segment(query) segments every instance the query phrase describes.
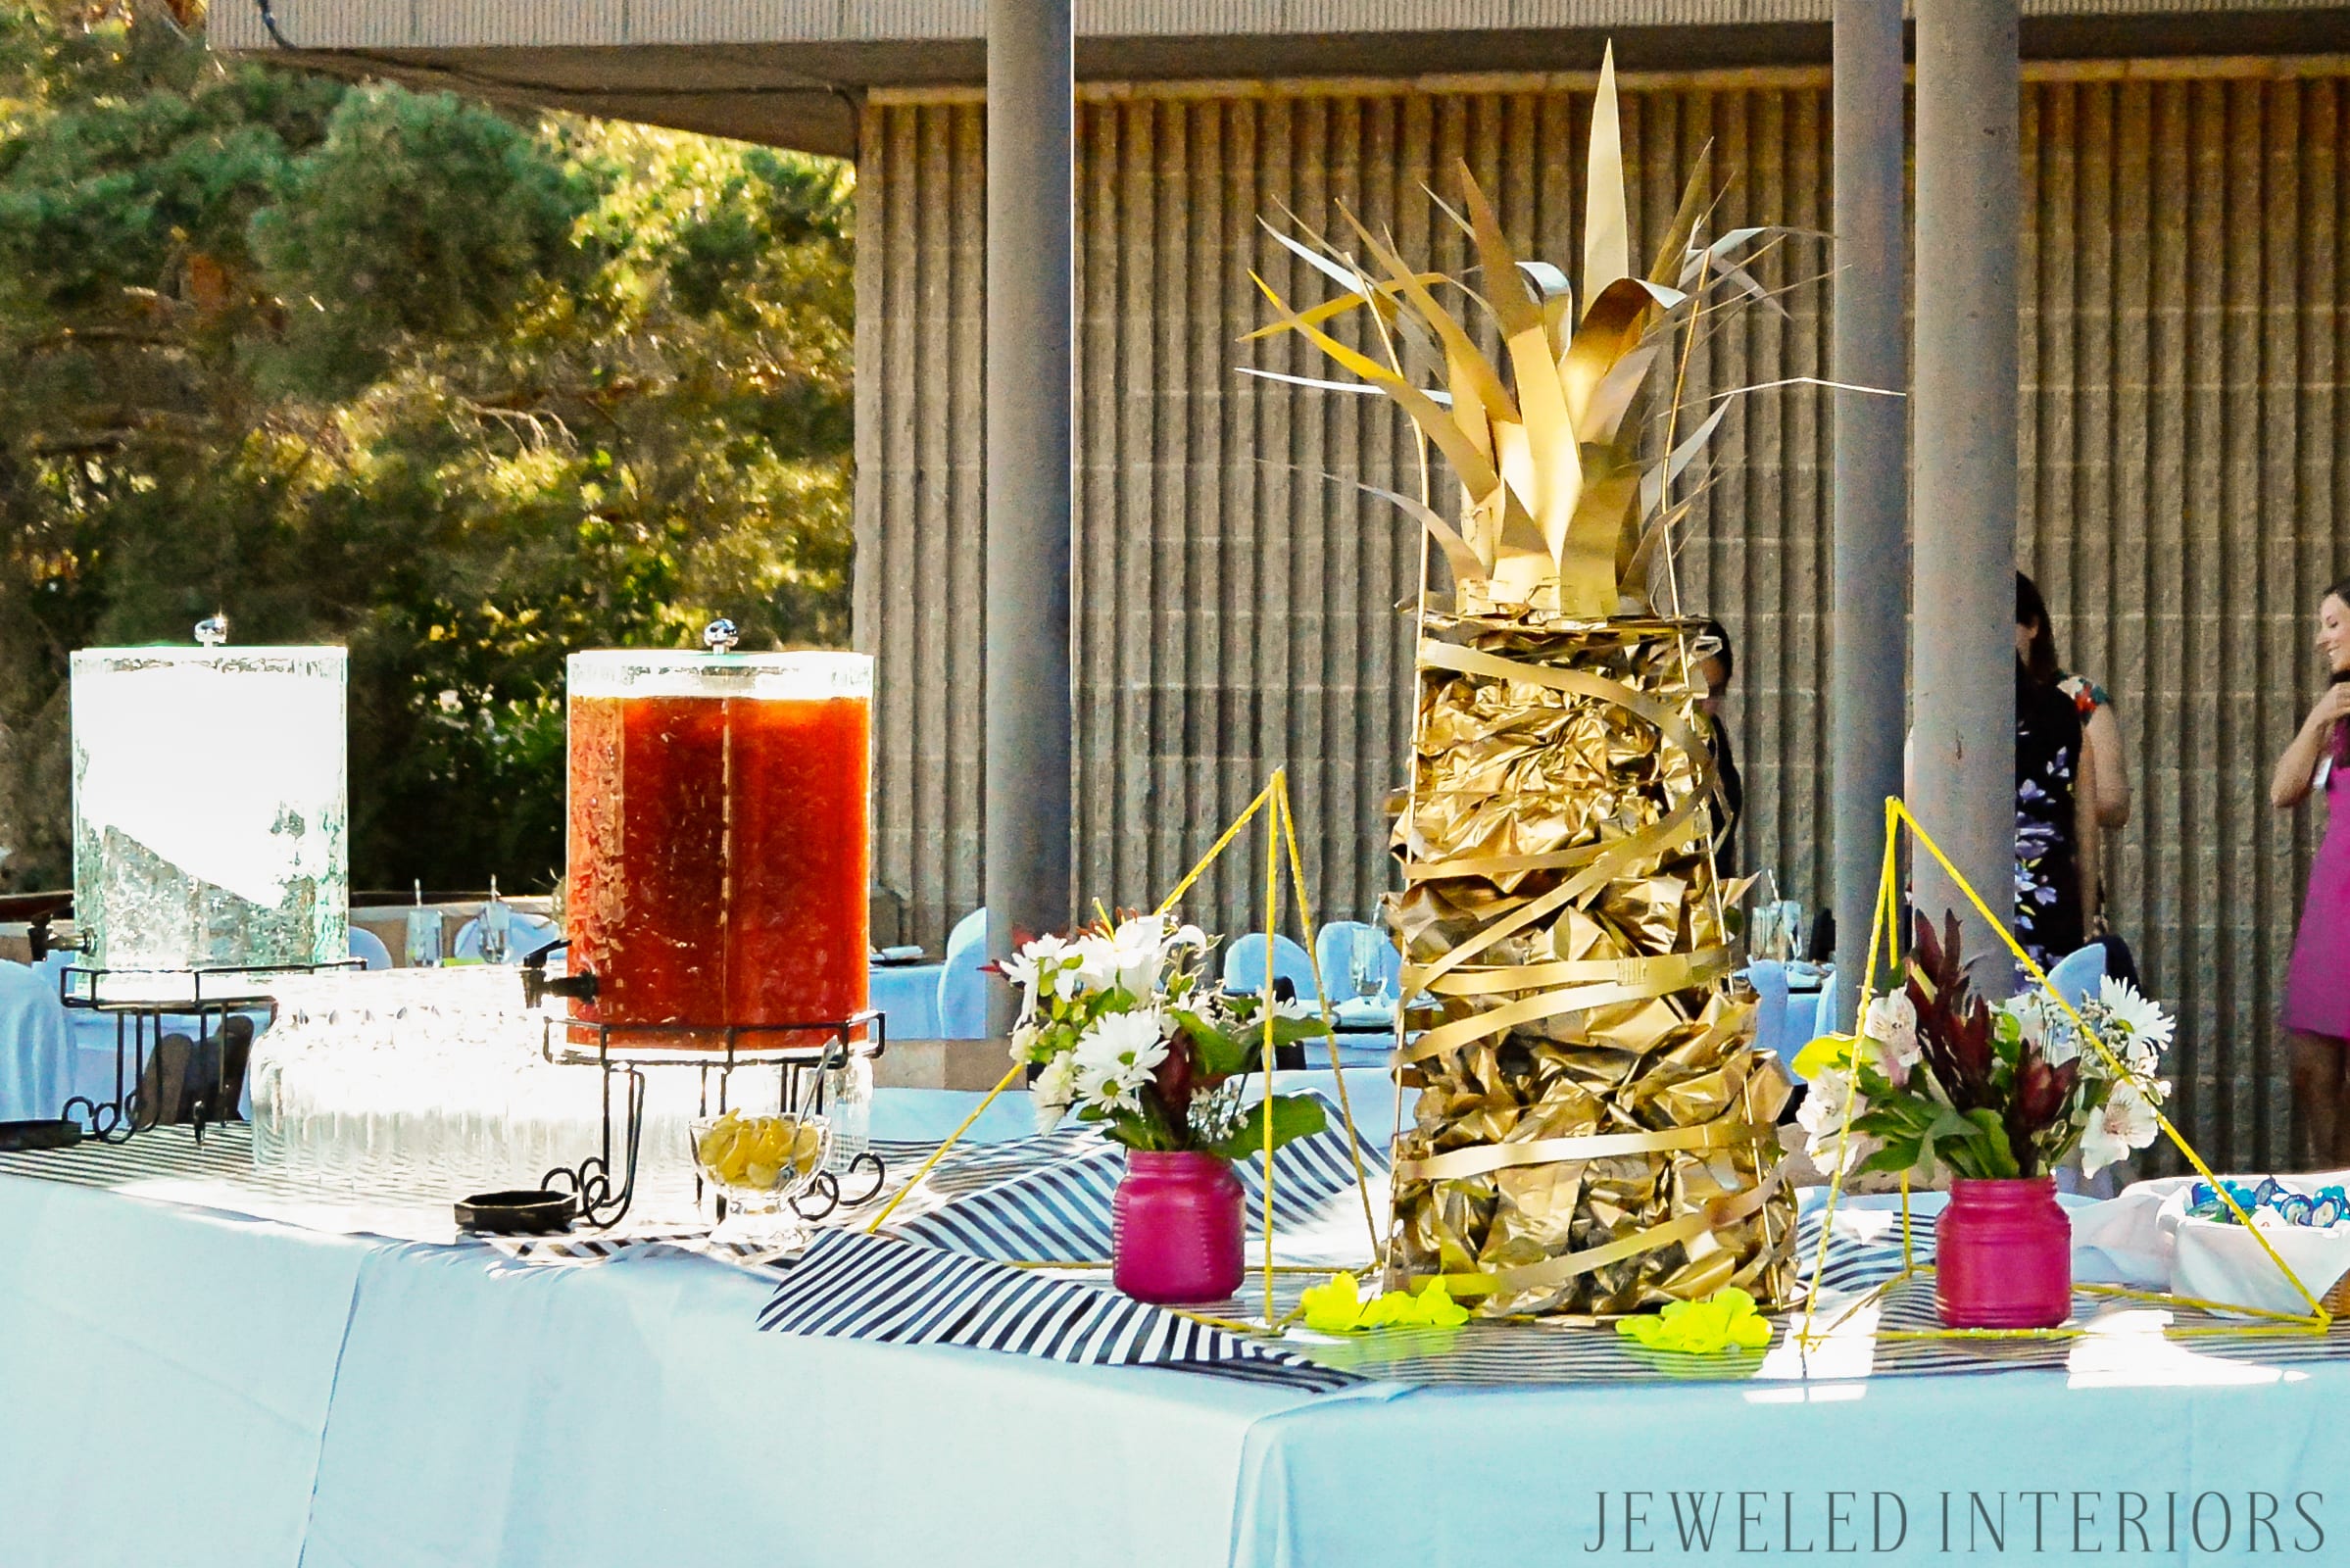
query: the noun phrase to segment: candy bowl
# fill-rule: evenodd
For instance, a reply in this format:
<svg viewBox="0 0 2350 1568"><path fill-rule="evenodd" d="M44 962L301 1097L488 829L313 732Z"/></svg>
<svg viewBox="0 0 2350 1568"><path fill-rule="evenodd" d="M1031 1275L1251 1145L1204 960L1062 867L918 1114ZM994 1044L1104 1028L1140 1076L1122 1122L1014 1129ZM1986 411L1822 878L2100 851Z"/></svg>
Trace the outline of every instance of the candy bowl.
<svg viewBox="0 0 2350 1568"><path fill-rule="evenodd" d="M716 1235L771 1241L799 1236L805 1230L794 1201L808 1193L823 1173L832 1136L828 1119L815 1115L746 1114L734 1110L690 1122L691 1149L698 1175L720 1196L722 1222Z"/></svg>

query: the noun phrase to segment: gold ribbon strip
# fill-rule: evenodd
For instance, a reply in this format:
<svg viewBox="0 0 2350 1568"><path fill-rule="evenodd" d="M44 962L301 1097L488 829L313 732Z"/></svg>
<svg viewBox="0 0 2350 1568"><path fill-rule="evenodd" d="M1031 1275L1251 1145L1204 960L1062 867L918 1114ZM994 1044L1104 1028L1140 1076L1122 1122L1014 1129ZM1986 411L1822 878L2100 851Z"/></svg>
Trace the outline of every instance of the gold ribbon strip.
<svg viewBox="0 0 2350 1568"><path fill-rule="evenodd" d="M1690 1127L1543 1139L1515 1144L1493 1144L1451 1151L1423 1159L1395 1161L1393 1174L1396 1180L1455 1180L1519 1166L1576 1160L1600 1159L1640 1153L1722 1149L1777 1136L1774 1124L1724 1121Z"/></svg>
<svg viewBox="0 0 2350 1568"><path fill-rule="evenodd" d="M1407 965L1401 983L1408 992L1424 989L1445 996L1474 996L1599 981L1628 986L1649 984L1657 986L1659 995L1679 990L1732 967L1730 948L1718 945L1688 953L1630 957L1555 961L1537 964L1481 968L1429 980Z"/></svg>
<svg viewBox="0 0 2350 1568"><path fill-rule="evenodd" d="M1647 1000L1662 994L1644 985L1597 984L1547 992L1437 1026L1422 1034L1399 1053L1403 1061L1417 1063L1493 1034L1568 1012Z"/></svg>
<svg viewBox="0 0 2350 1568"><path fill-rule="evenodd" d="M1584 1251L1569 1253L1538 1263L1491 1273L1443 1274L1449 1294L1459 1297L1549 1288L1623 1259L1684 1242L1738 1222L1758 1211L1783 1183L1784 1166L1753 1189L1712 1200L1697 1211ZM1416 1285L1429 1276L1411 1276L1407 1285Z"/></svg>
<svg viewBox="0 0 2350 1568"><path fill-rule="evenodd" d="M1416 882L1475 876L1497 881L1511 875L1550 869L1568 869L1587 862L1605 851L1606 844L1593 844L1545 854L1515 856L1509 855L1475 856L1446 860L1415 862L1404 869L1406 881Z"/></svg>
<svg viewBox="0 0 2350 1568"><path fill-rule="evenodd" d="M1703 743L1671 709L1629 686L1606 677L1556 666L1528 663L1450 643L1423 639L1419 649L1421 665L1539 685L1622 706L1654 725L1687 754L1700 759L1709 755Z"/></svg>
<svg viewBox="0 0 2350 1568"><path fill-rule="evenodd" d="M1582 672L1530 664L1437 641L1423 639L1418 650L1422 665L1537 684L1616 704L1647 720L1689 758L1697 773L1692 788L1667 815L1654 825L1603 849L1580 874L1481 930L1418 971L1421 986L1462 964L1495 943L1539 921L1598 887L1644 853L1665 851L1685 837L1683 831L1716 786L1713 759L1696 735L1673 711L1622 683Z"/></svg>

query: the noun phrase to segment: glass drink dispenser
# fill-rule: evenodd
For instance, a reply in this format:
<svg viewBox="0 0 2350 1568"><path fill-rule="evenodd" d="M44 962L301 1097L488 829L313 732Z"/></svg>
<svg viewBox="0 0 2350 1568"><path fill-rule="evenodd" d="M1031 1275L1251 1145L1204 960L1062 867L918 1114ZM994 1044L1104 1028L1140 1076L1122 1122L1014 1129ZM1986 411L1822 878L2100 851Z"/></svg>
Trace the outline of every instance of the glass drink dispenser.
<svg viewBox="0 0 2350 1568"><path fill-rule="evenodd" d="M568 820L566 920L572 973L593 972L594 997L573 1003L574 1019L616 1026L690 1025L708 1034L632 1029L612 1045L725 1048L722 1029L844 1022L867 1005L871 660L862 654L595 651L568 659ZM748 1038L744 1046L819 1045L833 1031Z"/></svg>
<svg viewBox="0 0 2350 1568"><path fill-rule="evenodd" d="M71 658L75 923L87 934L83 966L100 972L86 989L102 1002L187 998L193 983L182 971L204 970L204 996L231 995L243 969L342 962L348 956L349 864L346 767L347 655L340 647L203 647L81 649Z"/></svg>

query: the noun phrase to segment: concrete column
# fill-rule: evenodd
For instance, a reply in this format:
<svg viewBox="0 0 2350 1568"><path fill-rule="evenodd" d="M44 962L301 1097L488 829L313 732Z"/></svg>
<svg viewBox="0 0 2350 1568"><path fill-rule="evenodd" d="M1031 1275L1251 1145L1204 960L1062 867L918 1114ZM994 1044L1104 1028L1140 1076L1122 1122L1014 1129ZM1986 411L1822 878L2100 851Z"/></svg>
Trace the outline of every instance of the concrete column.
<svg viewBox="0 0 2350 1568"><path fill-rule="evenodd" d="M1913 426L1915 445L1913 808L1998 918L2011 916L2014 844L2013 581L2018 496L2019 239L2022 201L2019 127L2018 0L1917 0L1917 286ZM1921 856L1917 863L1918 908L1936 921L1959 901L1947 881ZM1968 952L1986 955L1994 938L1968 920Z"/></svg>
<svg viewBox="0 0 2350 1568"><path fill-rule="evenodd" d="M1071 917L1071 695L1070 608L1072 458L1073 170L1074 95L1071 0L989 0L987 41L986 465L984 876L991 956L1002 957L1023 937L1067 927ZM991 1032L1008 1034L1014 1005L1011 988L1000 981L991 988Z"/></svg>
<svg viewBox="0 0 2350 1568"><path fill-rule="evenodd" d="M1850 975L1865 956L1881 874L1885 798L1902 793L1907 624L1907 404L1896 398L1840 390L1834 394L1834 619L1831 656L1833 887L1839 958ZM1905 145L1902 0L1834 0L1834 180L1833 379L1847 385L1902 390L1907 384L1904 321ZM1846 983L1838 1031L1852 1026L1860 987Z"/></svg>

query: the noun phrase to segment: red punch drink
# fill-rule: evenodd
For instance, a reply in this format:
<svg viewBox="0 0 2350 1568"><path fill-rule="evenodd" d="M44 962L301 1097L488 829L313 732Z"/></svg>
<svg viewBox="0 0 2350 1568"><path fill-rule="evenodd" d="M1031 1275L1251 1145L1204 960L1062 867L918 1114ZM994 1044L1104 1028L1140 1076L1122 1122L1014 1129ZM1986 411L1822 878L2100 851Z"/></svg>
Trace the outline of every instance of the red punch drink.
<svg viewBox="0 0 2350 1568"><path fill-rule="evenodd" d="M866 1006L869 765L871 661L841 653L731 654L598 651L570 657L567 924L572 970L596 973L596 1000L573 1005L576 1019L614 1024L703 1026L710 1036L629 1029L613 1045L724 1048L719 1028L843 1021ZM743 1047L822 1043L830 1031L743 1038Z"/></svg>

